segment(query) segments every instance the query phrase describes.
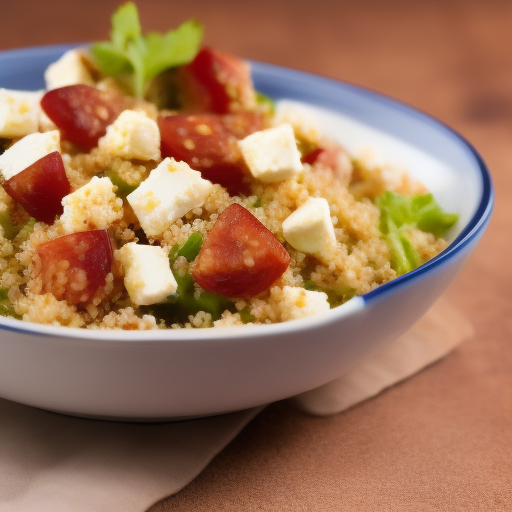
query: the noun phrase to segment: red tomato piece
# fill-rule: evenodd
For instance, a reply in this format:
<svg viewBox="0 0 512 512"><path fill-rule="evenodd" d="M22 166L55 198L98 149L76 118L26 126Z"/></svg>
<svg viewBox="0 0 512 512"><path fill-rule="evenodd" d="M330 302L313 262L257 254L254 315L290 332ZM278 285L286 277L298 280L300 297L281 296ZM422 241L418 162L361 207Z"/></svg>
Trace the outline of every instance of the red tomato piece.
<svg viewBox="0 0 512 512"><path fill-rule="evenodd" d="M41 263L40 275L43 283L42 293L52 292L58 300L65 300L71 305L87 304L97 297L101 297L102 293L100 289L105 285L107 276L112 271L113 257L113 251L111 241L106 230L96 230L70 234L39 245L37 250Z"/></svg>
<svg viewBox="0 0 512 512"><path fill-rule="evenodd" d="M5 182L3 186L6 192L27 211L27 213L38 221L52 224L56 216L63 214L63 208L61 202L62 198L71 192L70 184L65 172L64 165L60 153L55 151L42 158Z"/></svg>
<svg viewBox="0 0 512 512"><path fill-rule="evenodd" d="M315 148L315 149L305 155L301 158L302 163L306 163L307 164L312 165L318 160L321 155L325 150L321 148Z"/></svg>
<svg viewBox="0 0 512 512"><path fill-rule="evenodd" d="M317 163L333 170L336 171L343 166L342 158L345 153L344 149L339 145L335 143L332 143L325 147L319 147L302 157L302 162L312 165Z"/></svg>
<svg viewBox="0 0 512 512"><path fill-rule="evenodd" d="M97 146L99 138L105 135L107 126L113 122L123 109L122 101L119 96L87 85L79 84L55 89L47 92L41 100L41 106L50 119L55 123L61 132L62 139L71 142L83 150L88 151Z"/></svg>
<svg viewBox="0 0 512 512"><path fill-rule="evenodd" d="M183 109L195 112L212 112L223 114L237 110L254 108L255 102L255 94L249 64L236 56L208 47L204 47L190 64L180 68L178 72L178 82L181 90Z"/></svg>
<svg viewBox="0 0 512 512"><path fill-rule="evenodd" d="M221 295L232 297L245 296L253 296L269 288L284 272L288 266L290 257L286 250L273 234L245 208L237 204L232 204L219 217L203 245L196 260L196 266L193 272L193 276L197 283L205 289Z"/></svg>
<svg viewBox="0 0 512 512"><path fill-rule="evenodd" d="M194 169L200 171L204 178L227 188L230 194L235 195L248 189L246 182L248 175L248 171L242 157L236 141L263 127L263 119L260 114L246 112L239 114L234 114L222 116L213 114L185 115L181 114L159 118L158 122L161 135L161 144L162 156L184 161Z"/></svg>

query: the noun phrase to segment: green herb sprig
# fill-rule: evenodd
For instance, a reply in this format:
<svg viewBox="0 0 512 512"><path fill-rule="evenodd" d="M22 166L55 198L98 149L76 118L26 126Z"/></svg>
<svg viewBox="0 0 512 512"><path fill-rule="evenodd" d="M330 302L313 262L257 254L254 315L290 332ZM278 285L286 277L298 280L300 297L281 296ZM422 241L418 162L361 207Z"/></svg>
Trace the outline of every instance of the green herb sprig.
<svg viewBox="0 0 512 512"><path fill-rule="evenodd" d="M151 80L167 69L186 64L192 61L198 52L203 34L203 26L195 20L188 20L181 24L177 29L168 31L164 34L150 32L146 36L142 35L138 12L134 3L128 2L119 7L112 16L111 40L93 44L91 48L91 54L98 69L104 74L115 78L121 81L130 83L134 93L139 99L143 97Z"/></svg>

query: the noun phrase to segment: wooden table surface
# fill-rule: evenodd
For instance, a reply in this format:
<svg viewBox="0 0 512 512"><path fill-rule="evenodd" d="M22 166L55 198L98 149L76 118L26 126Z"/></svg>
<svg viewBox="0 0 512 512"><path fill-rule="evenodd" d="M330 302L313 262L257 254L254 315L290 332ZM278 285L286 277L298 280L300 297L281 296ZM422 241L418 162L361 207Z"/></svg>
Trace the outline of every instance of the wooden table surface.
<svg viewBox="0 0 512 512"><path fill-rule="evenodd" d="M426 2L363 0L359 2L307 1L300 0L244 2L193 0L182 2L147 0L139 4L144 29L164 30L194 15L206 24L206 43L246 57L331 76L378 90L424 110L456 129L478 149L491 171L496 189L496 205L491 225L478 248L445 295L473 322L477 334L444 360L399 385L339 416L321 419L306 416L280 403L266 409L185 489L150 508L151 512L184 511L375 511L511 511L512 439L512 300L511 296L512 110L512 1L491 0L433 0ZM105 39L109 29L109 16L118 3L112 0L64 1L2 1L0 12L0 49L45 44Z"/></svg>

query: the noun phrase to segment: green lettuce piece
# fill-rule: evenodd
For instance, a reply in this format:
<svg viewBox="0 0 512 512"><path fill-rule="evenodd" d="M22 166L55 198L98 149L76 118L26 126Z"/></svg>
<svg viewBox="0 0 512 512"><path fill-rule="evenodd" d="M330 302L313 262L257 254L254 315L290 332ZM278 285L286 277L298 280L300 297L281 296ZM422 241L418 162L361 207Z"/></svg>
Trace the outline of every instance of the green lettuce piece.
<svg viewBox="0 0 512 512"><path fill-rule="evenodd" d="M392 258L391 260L392 266L397 273L401 275L412 270L421 264L421 259L417 251L410 241L407 235L408 230L415 227L425 232L431 233L438 237L443 236L446 231L453 226L458 219L458 214L445 213L431 194L418 195L410 197L392 192L386 192L376 199L376 203L380 210L380 217L379 228L390 246Z"/></svg>
<svg viewBox="0 0 512 512"><path fill-rule="evenodd" d="M19 319L21 318L15 311L13 306L8 297L8 288L0 288L0 316L7 316Z"/></svg>
<svg viewBox="0 0 512 512"><path fill-rule="evenodd" d="M163 34L153 32L146 35L142 35L138 12L134 3L128 2L119 7L113 15L112 20L111 40L96 43L91 46L91 54L99 70L106 75L123 81L127 76L131 77L131 83L134 94L138 97L143 97L150 82L153 78L167 69L192 62L198 51L202 40L203 28L201 24L194 20L187 20L176 29Z"/></svg>

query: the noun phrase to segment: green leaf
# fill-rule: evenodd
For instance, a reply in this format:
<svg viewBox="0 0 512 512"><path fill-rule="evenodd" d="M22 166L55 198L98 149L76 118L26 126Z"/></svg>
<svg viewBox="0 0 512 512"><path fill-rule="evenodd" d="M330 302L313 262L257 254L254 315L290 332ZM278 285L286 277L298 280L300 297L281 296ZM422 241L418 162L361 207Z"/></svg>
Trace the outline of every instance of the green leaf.
<svg viewBox="0 0 512 512"><path fill-rule="evenodd" d="M186 21L175 30L171 30L164 34L150 33L146 36L142 35L137 9L131 1L120 7L112 17L111 41L94 43L91 48L91 54L99 70L104 74L125 82L127 75L131 75L131 83L134 94L138 97L143 97L151 80L165 70L191 62L198 52L203 34L203 27L199 22L192 20Z"/></svg>
<svg viewBox="0 0 512 512"><path fill-rule="evenodd" d="M21 318L15 311L13 306L8 297L8 288L0 288L0 316L9 316L17 319Z"/></svg>
<svg viewBox="0 0 512 512"><path fill-rule="evenodd" d="M446 231L453 226L458 219L458 215L444 212L431 193L411 197L391 192L386 192L377 199L376 203L380 210L380 219L379 226L380 230L387 240L391 250L392 260L392 266L397 273L401 275L412 270L421 264L421 259L417 251L408 238L407 231L411 228L415 227L423 231L431 233L438 237L443 236Z"/></svg>
<svg viewBox="0 0 512 512"><path fill-rule="evenodd" d="M113 14L111 19L112 25L111 37L113 46L119 50L123 50L131 40L137 39L141 34L141 28L137 8L133 2L127 2L119 7L115 13Z"/></svg>

